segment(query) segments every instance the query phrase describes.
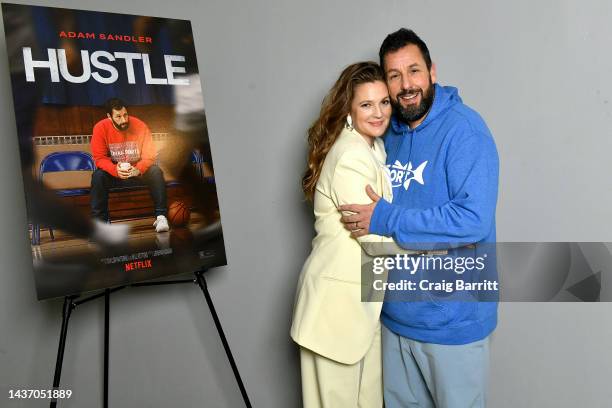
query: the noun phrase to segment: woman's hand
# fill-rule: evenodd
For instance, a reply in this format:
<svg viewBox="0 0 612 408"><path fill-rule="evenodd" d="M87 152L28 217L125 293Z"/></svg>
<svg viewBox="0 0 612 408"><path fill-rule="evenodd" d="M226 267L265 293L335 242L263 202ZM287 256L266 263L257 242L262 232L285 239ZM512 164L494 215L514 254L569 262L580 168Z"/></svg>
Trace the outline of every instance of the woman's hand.
<svg viewBox="0 0 612 408"><path fill-rule="evenodd" d="M366 194L374 201L370 204L348 204L339 206L339 210L343 212L350 212L350 215L342 215L341 220L347 230L351 231L351 236L354 238L369 234L369 229L371 217L377 202L382 198L376 194L370 185L366 185Z"/></svg>

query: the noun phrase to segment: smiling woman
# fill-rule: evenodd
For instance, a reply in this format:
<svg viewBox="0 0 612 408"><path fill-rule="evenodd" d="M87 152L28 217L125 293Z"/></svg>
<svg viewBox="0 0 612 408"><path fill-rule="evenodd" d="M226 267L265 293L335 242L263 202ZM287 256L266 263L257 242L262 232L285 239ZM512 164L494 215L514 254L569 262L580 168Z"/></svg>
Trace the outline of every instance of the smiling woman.
<svg viewBox="0 0 612 408"><path fill-rule="evenodd" d="M313 241L313 250L304 265L299 279L291 335L300 346L303 402L305 408L324 407L383 407L380 329L379 319L382 303L361 302L361 252L360 243L368 241L382 242L384 237L370 235L356 240L343 226L338 206L351 202L368 203L370 199L365 192L366 185L371 185L380 196L390 199L390 186L384 168L386 155L381 138L388 126L391 113L391 104L381 69L375 62L362 62L348 66L324 99L319 117L309 130L309 146L308 167L303 180L303 192L314 204L316 236ZM363 228L355 224L355 229Z"/></svg>
<svg viewBox="0 0 612 408"><path fill-rule="evenodd" d="M365 83L356 86L349 116L351 121L351 126L373 147L375 138L383 135L388 125L391 111L391 107L387 87L382 81L375 81L377 82Z"/></svg>

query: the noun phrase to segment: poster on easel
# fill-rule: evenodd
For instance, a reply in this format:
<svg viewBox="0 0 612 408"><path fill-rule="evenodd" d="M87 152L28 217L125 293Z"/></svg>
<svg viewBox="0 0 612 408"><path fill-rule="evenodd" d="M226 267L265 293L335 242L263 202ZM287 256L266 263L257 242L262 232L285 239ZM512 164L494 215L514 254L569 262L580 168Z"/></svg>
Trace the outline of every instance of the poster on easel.
<svg viewBox="0 0 612 408"><path fill-rule="evenodd" d="M226 264L226 260L213 164L200 77L190 21L185 20L3 3L2 9L21 163L14 173L23 176L28 224L27 232L31 245L37 299L47 299L115 287Z"/></svg>

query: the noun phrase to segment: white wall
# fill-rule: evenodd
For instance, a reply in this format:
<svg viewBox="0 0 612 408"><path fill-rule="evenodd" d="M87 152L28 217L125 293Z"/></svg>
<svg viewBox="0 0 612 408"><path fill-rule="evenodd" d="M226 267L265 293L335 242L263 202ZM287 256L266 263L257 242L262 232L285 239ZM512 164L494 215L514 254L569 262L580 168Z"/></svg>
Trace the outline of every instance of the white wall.
<svg viewBox="0 0 612 408"><path fill-rule="evenodd" d="M493 133L501 156L501 184L497 219L499 241L611 241L612 190L610 186L612 136L612 55L609 51L611 3L604 1L461 1L295 1L271 0L260 2L175 0L171 2L130 1L56 0L36 4L191 19L202 74L229 264L211 273L209 286L255 407L299 407L299 367L295 348L288 336L294 287L313 234L310 207L302 201L299 188L305 155L305 131L317 113L320 101L344 65L359 60L377 58L378 47L386 34L402 26L414 28L428 43L442 83L458 86L464 101L483 114ZM113 296L111 331L111 406L239 407L242 403L204 302L196 286L129 289ZM612 396L608 381L612 374L612 324L608 304L539 304L501 304L499 326L492 341L491 407L606 407ZM0 405L9 407L44 406L35 402L7 401L8 388L47 388L51 383L60 323L61 301L36 302L31 271L22 185L16 171L19 167L3 30L0 39L0 130L3 144L0 154L0 300ZM100 402L103 316L101 303L78 307L71 321L62 384L76 393L65 407L95 406Z"/></svg>

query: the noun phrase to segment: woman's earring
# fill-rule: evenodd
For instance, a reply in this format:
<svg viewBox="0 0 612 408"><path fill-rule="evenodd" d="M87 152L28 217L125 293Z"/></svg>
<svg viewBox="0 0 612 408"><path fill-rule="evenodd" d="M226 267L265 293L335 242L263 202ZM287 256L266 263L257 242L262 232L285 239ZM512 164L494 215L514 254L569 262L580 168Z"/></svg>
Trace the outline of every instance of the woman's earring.
<svg viewBox="0 0 612 408"><path fill-rule="evenodd" d="M348 114L346 120L346 128L350 130L353 130L353 127L352 118L350 114Z"/></svg>

